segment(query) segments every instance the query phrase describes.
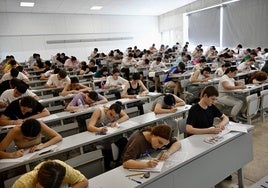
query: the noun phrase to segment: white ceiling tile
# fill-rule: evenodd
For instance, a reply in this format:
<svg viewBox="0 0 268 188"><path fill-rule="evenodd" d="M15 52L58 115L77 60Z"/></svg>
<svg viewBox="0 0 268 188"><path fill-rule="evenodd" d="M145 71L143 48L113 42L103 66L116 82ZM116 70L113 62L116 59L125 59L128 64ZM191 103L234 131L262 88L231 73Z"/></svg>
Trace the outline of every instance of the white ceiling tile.
<svg viewBox="0 0 268 188"><path fill-rule="evenodd" d="M76 14L80 13L85 14L101 14L124 15L159 15L193 2L197 0L27 0L35 2L35 7L31 8L25 8L19 6L20 0L0 0L0 12L23 12L46 13L72 13ZM103 6L103 10L96 11L90 10L91 6Z"/></svg>

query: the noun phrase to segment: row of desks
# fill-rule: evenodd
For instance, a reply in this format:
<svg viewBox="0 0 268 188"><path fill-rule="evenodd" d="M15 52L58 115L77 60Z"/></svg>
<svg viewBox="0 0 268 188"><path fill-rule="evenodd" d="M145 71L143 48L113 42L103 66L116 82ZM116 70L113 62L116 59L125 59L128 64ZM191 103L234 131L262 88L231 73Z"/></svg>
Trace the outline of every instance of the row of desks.
<svg viewBox="0 0 268 188"><path fill-rule="evenodd" d="M147 113L130 119L124 122L119 124L120 126L119 128L115 128L113 133L105 135L97 135L94 133L88 132L84 132L72 135L73 136L64 137L62 141L57 144L57 148L52 152L41 155L36 155L29 159L30 160L23 161L16 163L2 163L0 159L0 173L10 170L20 166L26 165L26 169L30 169L29 167L30 163L40 160L44 158L48 158L62 153L65 153L74 149L80 148L82 151L82 147L91 144L96 143L105 139L106 139L143 127L165 119L170 118L181 115L185 115L188 111L190 109L190 105L185 105L187 106L183 106L176 108L178 109L175 113L165 114L161 114L157 115L153 112ZM69 113L70 117L74 114ZM46 121L53 121L52 119ZM76 112L79 113L84 113L82 112Z"/></svg>
<svg viewBox="0 0 268 188"><path fill-rule="evenodd" d="M178 158L174 161L165 161L163 169L160 173L151 173L150 178L146 179L133 178L141 182L140 184L127 178L126 175L133 174L136 173L125 169L121 166L112 170L97 176L89 180L89 188L126 188L124 187L132 188L136 187L157 188L164 188L162 187L175 188L181 187L184 188L193 188L200 187L204 188L213 187L225 178L236 171L238 171L238 180L239 188L244 188L242 167L253 159L253 149L252 138L253 126L240 124L248 129L248 133L242 133L232 132L225 135L223 139L213 144L208 144L203 140L210 135L205 134L201 135L194 135L185 139L181 140L181 148L177 153Z"/></svg>

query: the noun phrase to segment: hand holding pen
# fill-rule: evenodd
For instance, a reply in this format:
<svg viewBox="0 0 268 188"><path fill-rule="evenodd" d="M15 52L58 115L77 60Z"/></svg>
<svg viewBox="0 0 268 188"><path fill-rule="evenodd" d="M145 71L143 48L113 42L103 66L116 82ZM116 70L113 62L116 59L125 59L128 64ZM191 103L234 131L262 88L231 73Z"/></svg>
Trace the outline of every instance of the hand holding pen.
<svg viewBox="0 0 268 188"><path fill-rule="evenodd" d="M20 149L12 153L12 158L18 158L22 156L23 156L24 152L24 149Z"/></svg>
<svg viewBox="0 0 268 188"><path fill-rule="evenodd" d="M159 161L157 158L152 158L149 153L150 152L146 151L146 155L151 159L147 162L148 167L152 168L157 166Z"/></svg>

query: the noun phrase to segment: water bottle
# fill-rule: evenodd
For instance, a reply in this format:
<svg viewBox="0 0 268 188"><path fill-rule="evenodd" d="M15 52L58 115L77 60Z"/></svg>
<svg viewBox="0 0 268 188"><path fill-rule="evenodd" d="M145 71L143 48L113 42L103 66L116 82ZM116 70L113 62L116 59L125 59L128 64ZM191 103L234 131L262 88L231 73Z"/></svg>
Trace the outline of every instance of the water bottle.
<svg viewBox="0 0 268 188"><path fill-rule="evenodd" d="M77 101L79 109L79 110L83 110L83 105L81 99L78 99L78 103Z"/></svg>
<svg viewBox="0 0 268 188"><path fill-rule="evenodd" d="M105 82L101 81L101 89L104 89L104 83Z"/></svg>

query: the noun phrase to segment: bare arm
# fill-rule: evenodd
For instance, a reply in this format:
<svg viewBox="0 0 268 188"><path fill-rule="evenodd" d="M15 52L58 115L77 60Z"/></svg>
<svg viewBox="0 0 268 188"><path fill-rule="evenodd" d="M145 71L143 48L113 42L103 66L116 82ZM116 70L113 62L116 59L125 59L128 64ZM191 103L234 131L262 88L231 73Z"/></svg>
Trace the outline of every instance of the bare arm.
<svg viewBox="0 0 268 188"><path fill-rule="evenodd" d="M88 187L88 181L86 178L82 180L82 181L75 184L70 187L74 188L84 188Z"/></svg>
<svg viewBox="0 0 268 188"><path fill-rule="evenodd" d="M87 126L87 130L90 132L103 132L102 129L102 127L98 127L100 128L96 127L96 125L98 120L101 116L101 111L98 107L98 109L95 109L91 117L90 118L89 122Z"/></svg>
<svg viewBox="0 0 268 188"><path fill-rule="evenodd" d="M2 126L9 125L18 125L22 124L23 120L22 119L12 120L8 117L6 115L2 114L0 117L0 123L1 121L0 125Z"/></svg>
<svg viewBox="0 0 268 188"><path fill-rule="evenodd" d="M25 118L25 120L28 119L37 119L43 117L51 115L50 114L49 110L46 108L45 108L42 110L43 111L35 115L31 116L27 118Z"/></svg>
<svg viewBox="0 0 268 188"><path fill-rule="evenodd" d="M23 156L24 149L23 151L23 149L13 152L10 153L5 151L5 150L15 138L20 130L20 126L15 126L17 127L12 128L1 142L0 145L0 159L3 158L17 158Z"/></svg>
<svg viewBox="0 0 268 188"><path fill-rule="evenodd" d="M186 132L189 134L219 134L217 133L221 132L222 129L220 128L213 128L215 127L211 128L195 128L191 125L187 124L186 127Z"/></svg>
<svg viewBox="0 0 268 188"><path fill-rule="evenodd" d="M57 143L61 141L62 139L61 135L54 130L49 127L44 123L41 121L40 120L41 127L41 131L44 135L48 137L50 139L46 142L38 145L36 145L30 148L30 152L34 152L35 151L40 150L47 147Z"/></svg>
<svg viewBox="0 0 268 188"><path fill-rule="evenodd" d="M157 114L169 113L174 112L178 109L177 108L165 109L163 109L161 104L159 103L157 103L154 109L154 113Z"/></svg>

